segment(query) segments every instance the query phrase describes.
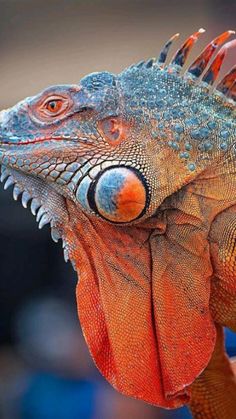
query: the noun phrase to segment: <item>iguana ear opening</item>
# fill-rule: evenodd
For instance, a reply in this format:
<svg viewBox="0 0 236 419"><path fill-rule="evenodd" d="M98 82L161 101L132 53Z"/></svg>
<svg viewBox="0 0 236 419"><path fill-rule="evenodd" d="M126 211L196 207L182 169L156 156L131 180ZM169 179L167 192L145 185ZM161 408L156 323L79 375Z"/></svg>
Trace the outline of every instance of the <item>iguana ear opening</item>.
<svg viewBox="0 0 236 419"><path fill-rule="evenodd" d="M151 223L144 228L112 225L95 218L89 218L79 211L72 202L67 202L71 221L64 232L69 251L78 272L79 280L77 292L78 311L84 335L93 358L100 371L114 387L122 393L165 408L175 408L181 406L189 401L189 391L187 387L207 364L214 345L214 332L207 308L207 284L194 283L194 279L187 272L183 276L183 287L180 286L181 280L172 276L171 253L164 241L159 249L157 236ZM182 271L180 261L178 275ZM191 257L186 262L190 265ZM188 288L192 290L189 295ZM198 305L199 301L204 303Z"/></svg>
<svg viewBox="0 0 236 419"><path fill-rule="evenodd" d="M114 146L114 147L118 145L127 138L128 133L130 129L130 125L126 122L120 117L108 117L98 122L98 129L101 134L110 145Z"/></svg>

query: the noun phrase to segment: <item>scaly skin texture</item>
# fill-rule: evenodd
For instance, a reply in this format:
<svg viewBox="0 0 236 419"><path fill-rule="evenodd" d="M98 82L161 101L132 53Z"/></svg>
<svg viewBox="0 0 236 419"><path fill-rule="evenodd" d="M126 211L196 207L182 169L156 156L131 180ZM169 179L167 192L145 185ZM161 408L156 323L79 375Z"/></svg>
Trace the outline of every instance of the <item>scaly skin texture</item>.
<svg viewBox="0 0 236 419"><path fill-rule="evenodd" d="M191 387L192 389L192 395L190 405L191 409L194 414L194 417L201 419L210 419L215 418L219 419L224 418L235 418L236 404L235 398L236 390L236 382L233 370L224 351L222 326L216 325L217 333L217 340L213 355L206 369L194 383Z"/></svg>
<svg viewBox="0 0 236 419"><path fill-rule="evenodd" d="M188 403L195 418L208 418L235 419L235 379L223 347L222 324L236 331L236 276L235 265L236 214L235 83L235 68L224 77L213 93L209 90L216 78L228 48L236 45L236 40L226 43L209 63L217 47L228 39L232 31L225 32L210 43L183 75L181 71L191 47L204 30L199 30L184 43L168 66L164 65L168 51L177 34L165 45L158 60L153 59L134 65L115 76L108 72L94 73L82 79L79 84L50 87L35 97L28 98L11 108L0 113L0 159L5 187L14 184L13 195L16 200L22 192L22 202L25 207L29 201L40 227L50 222L53 240L62 238L66 260L70 259L79 277L77 291L78 311L85 338L96 365L111 384L123 393L165 408L175 408Z"/></svg>

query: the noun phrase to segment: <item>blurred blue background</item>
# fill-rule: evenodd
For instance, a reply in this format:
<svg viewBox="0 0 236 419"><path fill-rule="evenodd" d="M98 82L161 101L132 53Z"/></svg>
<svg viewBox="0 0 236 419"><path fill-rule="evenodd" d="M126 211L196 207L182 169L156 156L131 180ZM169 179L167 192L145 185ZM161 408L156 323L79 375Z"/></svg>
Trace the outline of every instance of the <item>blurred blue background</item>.
<svg viewBox="0 0 236 419"><path fill-rule="evenodd" d="M191 417L185 408L171 413L122 396L112 389L100 375L93 365L83 338L77 317L75 299L76 276L70 265L64 263L61 246L51 242L49 228L39 231L32 215L12 199L12 191L0 188L0 274L0 417L4 419L142 419L163 418L182 419ZM0 76L1 91L0 98L0 109L7 108L26 96L34 94L50 84L65 83L75 83L88 72L104 70L118 72L131 63L157 55L163 43L174 33L180 32L182 36L180 41L200 27L204 27L208 30L194 50L194 56L211 39L222 31L235 28L236 2L232 0L205 0L191 1L138 0L0 0L0 43L1 47ZM230 356L236 355L236 339L233 333L226 331L226 343ZM222 71L234 64L235 51L231 53Z"/></svg>

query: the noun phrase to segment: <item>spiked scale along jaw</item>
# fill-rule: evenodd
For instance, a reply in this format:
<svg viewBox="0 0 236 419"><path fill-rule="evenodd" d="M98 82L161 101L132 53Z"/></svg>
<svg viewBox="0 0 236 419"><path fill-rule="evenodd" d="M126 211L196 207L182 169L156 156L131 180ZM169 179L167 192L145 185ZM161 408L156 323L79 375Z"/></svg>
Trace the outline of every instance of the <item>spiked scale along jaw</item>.
<svg viewBox="0 0 236 419"><path fill-rule="evenodd" d="M57 243L59 239L63 239L62 230L62 223L67 222L67 212L64 198L45 183L40 180L40 179L28 176L12 168L8 168L2 165L1 170L1 176L0 178L1 182L5 182L4 187L5 190L11 186L13 186L13 199L16 200L20 197L23 207L27 208L28 204L32 213L35 216L40 230L47 224L50 224L51 228L51 236L53 241ZM66 262L69 260L69 252L65 241L63 241L64 254L64 258Z"/></svg>
<svg viewBox="0 0 236 419"><path fill-rule="evenodd" d="M166 200L197 177L220 156L230 152L236 131L235 123L236 77L235 67L212 89L228 49L236 46L236 40L222 44L235 32L227 31L211 41L187 70L183 71L189 52L204 30L200 29L185 41L168 65L165 64L171 44L179 37L177 33L165 44L157 60L153 58L133 65L116 76L108 72L94 73L82 79L78 85L66 85L50 87L35 97L28 98L8 110L0 112L0 161L2 168L1 181L5 182L5 189L13 185L13 199L20 197L25 208L28 203L41 229L47 222L51 225L53 241L62 238L66 260L70 259L80 278L77 294L80 320L89 348L97 366L112 385L123 393L166 408L178 407L188 402L190 395L189 386L207 365L214 347L215 331L209 310L209 282L212 272L205 242L204 229L192 225L179 219L177 210L168 215L170 220L167 230ZM196 249L189 249L189 243L197 242ZM178 247L178 261L174 251ZM189 287L189 277L194 279Z"/></svg>

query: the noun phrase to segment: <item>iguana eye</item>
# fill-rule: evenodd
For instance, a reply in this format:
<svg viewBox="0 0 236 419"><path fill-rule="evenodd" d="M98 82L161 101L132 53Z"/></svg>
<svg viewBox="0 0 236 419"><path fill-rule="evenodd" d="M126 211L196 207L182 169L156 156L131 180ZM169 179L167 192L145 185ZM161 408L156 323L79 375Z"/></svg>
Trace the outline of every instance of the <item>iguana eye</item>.
<svg viewBox="0 0 236 419"><path fill-rule="evenodd" d="M46 103L46 109L52 113L56 113L61 110L62 104L62 100L58 100L60 99L56 100L52 100Z"/></svg>
<svg viewBox="0 0 236 419"><path fill-rule="evenodd" d="M44 101L40 108L40 110L44 115L53 117L61 114L67 109L69 104L67 99L66 98L58 97L50 97Z"/></svg>

